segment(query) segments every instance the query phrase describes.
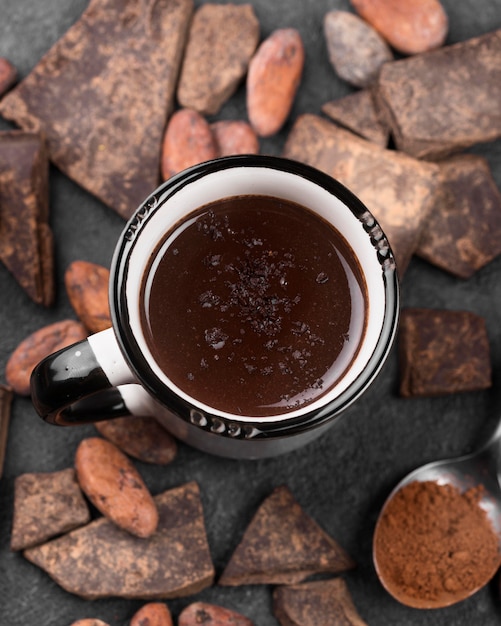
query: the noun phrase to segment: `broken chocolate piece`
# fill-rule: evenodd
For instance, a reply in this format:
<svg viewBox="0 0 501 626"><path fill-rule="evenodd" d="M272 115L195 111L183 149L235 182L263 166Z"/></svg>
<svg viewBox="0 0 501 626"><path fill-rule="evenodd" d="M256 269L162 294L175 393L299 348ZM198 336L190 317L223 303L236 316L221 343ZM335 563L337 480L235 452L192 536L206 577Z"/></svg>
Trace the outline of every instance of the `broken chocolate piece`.
<svg viewBox="0 0 501 626"><path fill-rule="evenodd" d="M296 120L285 145L284 156L309 164L325 172L341 182L360 198L379 222L394 252L400 277L402 277L417 246L438 187L439 171L437 165L419 161L399 152L382 148L355 135L315 115L304 114Z"/></svg>
<svg viewBox="0 0 501 626"><path fill-rule="evenodd" d="M0 259L14 276L16 280L34 302L47 306L52 305L54 298L53 243L52 234L48 223L49 215L49 162L45 143L40 134L15 130L0 132Z"/></svg>
<svg viewBox="0 0 501 626"><path fill-rule="evenodd" d="M166 119L172 110L177 77L193 7L192 0L178 0L174 2L93 0L82 16L46 54L28 76L3 98L0 104L0 114L25 129L41 128L47 138L51 160L67 175L127 219L139 205L159 184L161 145Z"/></svg>
<svg viewBox="0 0 501 626"><path fill-rule="evenodd" d="M290 586L277 587L273 593L273 608L275 616L282 626L318 626L322 624L337 624L345 626L367 626L366 622L361 618L354 604L346 582L340 578L311 582Z"/></svg>
<svg viewBox="0 0 501 626"><path fill-rule="evenodd" d="M318 525L302 508L286 486L280 486L273 491L258 509L218 581L220 585L232 586L248 584L291 584L299 582L313 574L325 572L336 573L355 567L355 563L339 544L324 531Z"/></svg>
<svg viewBox="0 0 501 626"><path fill-rule="evenodd" d="M471 154L456 155L439 163L442 183L427 221L424 227L416 254L444 270L461 278L467 279L501 253L501 193L494 180L488 163L483 157Z"/></svg>
<svg viewBox="0 0 501 626"><path fill-rule="evenodd" d="M418 396L436 396L465 391L470 391L486 389L492 386L490 348L484 319L476 314L468 311L442 310L419 308L406 308L401 311L398 346L400 370L400 394L405 397Z"/></svg>
<svg viewBox="0 0 501 626"><path fill-rule="evenodd" d="M0 384L0 479L2 476L5 457L11 411L11 406L14 393L12 389L6 385Z"/></svg>
<svg viewBox="0 0 501 626"><path fill-rule="evenodd" d="M378 100L394 138L397 148L415 157L432 159L442 157L478 143L492 141L501 136L501 117L499 113L501 74L499 59L501 52L501 29L491 33L420 55L386 64L382 67L378 80Z"/></svg>
<svg viewBox="0 0 501 626"><path fill-rule="evenodd" d="M55 536L62 534L88 523L90 519L90 512L83 494L77 482L74 468L70 468L52 473L28 473L18 476L15 480L15 490L14 509L10 550L17 551L40 544Z"/></svg>
<svg viewBox="0 0 501 626"><path fill-rule="evenodd" d="M384 148L387 147L389 138L389 130L386 124L380 117L374 103L373 92L369 89L360 90L341 98L325 103L322 107L322 111L334 121L370 141L371 141Z"/></svg>
<svg viewBox="0 0 501 626"><path fill-rule="evenodd" d="M246 73L250 59L255 51L259 40L259 23L251 4L238 5L232 4L225 5L208 3L200 6L193 16L180 75L177 96L178 101L182 107L190 108L203 115L215 115L235 91Z"/></svg>
<svg viewBox="0 0 501 626"><path fill-rule="evenodd" d="M149 600L154 599L169 599L194 594L211 585L214 578L214 569L207 540L199 489L195 481L159 494L155 499L159 513L159 525L154 535L147 539L135 537L104 518L100 518L83 527L40 546L25 550L23 554L30 561L47 572L56 582L67 591L87 599L114 597Z"/></svg>
<svg viewBox="0 0 501 626"><path fill-rule="evenodd" d="M176 441L154 417L127 416L98 422L94 424L99 433L127 454L144 462L153 464L166 465L173 461L177 453L177 446Z"/></svg>

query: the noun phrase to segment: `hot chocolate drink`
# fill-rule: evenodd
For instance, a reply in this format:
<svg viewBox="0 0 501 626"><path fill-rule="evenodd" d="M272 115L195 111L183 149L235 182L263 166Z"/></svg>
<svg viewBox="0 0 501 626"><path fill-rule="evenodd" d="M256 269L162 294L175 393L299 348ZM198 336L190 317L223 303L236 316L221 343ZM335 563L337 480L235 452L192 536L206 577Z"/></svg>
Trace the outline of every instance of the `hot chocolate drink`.
<svg viewBox="0 0 501 626"><path fill-rule="evenodd" d="M310 404L328 392L343 376L356 356L365 332L368 309L365 279L348 243L334 227L312 211L292 202L269 196L242 195L227 198L199 208L164 236L152 257L142 285L142 327L149 349L160 368L177 387L198 401L223 412L254 417L281 415Z"/></svg>

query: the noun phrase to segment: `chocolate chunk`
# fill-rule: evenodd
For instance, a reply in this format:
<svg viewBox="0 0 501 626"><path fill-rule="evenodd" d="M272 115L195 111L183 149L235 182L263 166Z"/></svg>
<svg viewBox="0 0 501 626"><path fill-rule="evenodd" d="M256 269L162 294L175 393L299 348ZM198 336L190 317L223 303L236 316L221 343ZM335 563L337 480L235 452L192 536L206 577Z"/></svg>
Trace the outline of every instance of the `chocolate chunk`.
<svg viewBox="0 0 501 626"><path fill-rule="evenodd" d="M259 41L259 24L252 5L216 4L208 3L198 8L193 17L178 85L177 98L182 107L191 108L204 115L216 114L235 91L246 73L250 59L256 48Z"/></svg>
<svg viewBox="0 0 501 626"><path fill-rule="evenodd" d="M0 132L0 259L33 301L46 306L52 305L54 298L54 266L52 233L48 224L49 214L49 162L45 143L39 133L25 132L17 130Z"/></svg>
<svg viewBox="0 0 501 626"><path fill-rule="evenodd" d="M155 497L160 517L157 532L148 539L135 537L104 518L100 518L83 527L42 545L24 551L24 557L47 572L56 582L67 591L87 599L114 597L149 600L158 599L168 599L194 594L211 585L214 577L214 569L208 545L198 484L191 482L163 493Z"/></svg>
<svg viewBox="0 0 501 626"><path fill-rule="evenodd" d="M422 233L416 254L446 271L461 278L467 279L501 253L501 193L494 180L488 162L481 156L466 154L452 157L439 163L442 182L432 210Z"/></svg>
<svg viewBox="0 0 501 626"><path fill-rule="evenodd" d="M82 16L47 53L29 75L2 99L0 110L2 115L25 129L41 128L46 136L51 160L66 174L127 219L140 203L159 183L161 143L166 120L172 109L177 76L193 6L192 0L139 3L134 0L93 0Z"/></svg>
<svg viewBox="0 0 501 626"><path fill-rule="evenodd" d="M140 417L132 416L112 419L95 423L96 429L106 438L127 454L143 462L162 465L167 465L173 461L177 453L177 446L176 441L160 424L154 417Z"/></svg>
<svg viewBox="0 0 501 626"><path fill-rule="evenodd" d="M26 473L19 476L15 479L15 489L14 510L10 550L17 551L40 544L57 535L62 534L88 523L90 519L90 514L88 506L76 479L75 469L69 468L61 471L50 473Z"/></svg>
<svg viewBox="0 0 501 626"><path fill-rule="evenodd" d="M501 70L499 59L501 52L501 29L491 33L420 55L386 64L382 67L378 81L378 100L392 132L397 148L419 158L439 158L477 143L494 140L501 136L501 117L499 113Z"/></svg>
<svg viewBox="0 0 501 626"><path fill-rule="evenodd" d="M310 582L291 586L285 586L276 588L273 593L273 608L275 616L282 626L318 626L322 624L350 626L367 626L366 622L361 618L354 604L346 582L338 577L334 579Z"/></svg>
<svg viewBox="0 0 501 626"><path fill-rule="evenodd" d="M301 581L313 574L325 572L336 573L355 567L355 563L339 544L319 527L317 523L304 511L286 486L279 486L268 496L257 510L219 580L220 585L232 586L248 584L293 584Z"/></svg>
<svg viewBox="0 0 501 626"><path fill-rule="evenodd" d="M301 161L318 168L337 179L353 191L376 217L389 240L395 256L400 276L402 277L416 248L438 186L439 170L435 164L425 163L393 150L384 149L353 134L317 116L307 114L299 117L291 130L284 149L284 156Z"/></svg>
<svg viewBox="0 0 501 626"><path fill-rule="evenodd" d="M380 117L379 112L374 103L373 92L369 89L366 89L357 91L346 96L326 103L322 107L322 111L334 121L366 139L375 143L383 148L387 147L389 138L389 130L387 125Z"/></svg>
<svg viewBox="0 0 501 626"><path fill-rule="evenodd" d="M398 343L400 370L400 394L405 397L416 396L436 396L459 392L485 389L492 386L490 348L484 318L467 311L439 310L420 308L405 308L401 313Z"/></svg>
<svg viewBox="0 0 501 626"><path fill-rule="evenodd" d="M0 97L4 95L16 82L18 77L18 74L16 69L9 60L4 57L0 57Z"/></svg>
<svg viewBox="0 0 501 626"><path fill-rule="evenodd" d="M356 15L347 11L334 10L327 13L324 18L324 33L330 62L338 76L349 83L357 87L367 87L375 81L383 63L393 60L393 54L384 39L366 22Z"/></svg>
<svg viewBox="0 0 501 626"><path fill-rule="evenodd" d="M2 476L5 457L11 411L12 398L14 394L11 388L5 385L0 384L0 479Z"/></svg>

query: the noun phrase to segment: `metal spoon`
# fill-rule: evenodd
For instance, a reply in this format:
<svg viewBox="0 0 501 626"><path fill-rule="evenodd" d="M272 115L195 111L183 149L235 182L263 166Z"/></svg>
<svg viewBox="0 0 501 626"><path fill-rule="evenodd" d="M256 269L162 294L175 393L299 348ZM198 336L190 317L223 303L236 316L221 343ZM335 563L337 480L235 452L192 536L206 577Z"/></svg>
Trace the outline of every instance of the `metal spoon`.
<svg viewBox="0 0 501 626"><path fill-rule="evenodd" d="M493 435L478 451L464 456L429 463L413 471L397 484L387 499L380 513L374 534L376 538L380 521L385 508L398 491L411 482L420 481L433 481L439 484L450 484L462 492L480 484L484 486L484 493L478 504L485 510L494 529L500 538L500 551L501 544L501 419ZM384 555L378 553L374 540L373 557L376 572L382 584L391 595L401 603L414 608L442 608L459 602L472 595L489 582L498 569L498 565L485 575L485 579L474 588L458 592L444 593L441 597L434 600L416 598L409 595L393 581L385 578L379 565Z"/></svg>

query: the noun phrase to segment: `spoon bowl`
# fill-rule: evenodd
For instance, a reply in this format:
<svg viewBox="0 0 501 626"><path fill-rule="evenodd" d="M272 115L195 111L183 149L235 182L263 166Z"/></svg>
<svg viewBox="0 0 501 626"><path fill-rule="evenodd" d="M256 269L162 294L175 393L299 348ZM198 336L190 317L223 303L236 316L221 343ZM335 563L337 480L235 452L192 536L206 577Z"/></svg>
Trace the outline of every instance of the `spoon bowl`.
<svg viewBox="0 0 501 626"><path fill-rule="evenodd" d="M494 434L484 446L474 453L451 459L445 459L429 463L416 469L403 478L391 492L381 510L374 533L373 552L373 560L377 575L384 588L401 603L410 607L423 609L442 608L459 602L474 594L492 579L499 566L499 560L491 570L486 572L483 580L473 588L451 592L445 592L435 599L417 598L407 593L396 583L384 575L381 566L381 556L375 546L381 520L386 508L392 499L402 488L411 483L430 481L443 485L449 484L461 492L482 485L483 491L478 504L485 512L494 530L499 538L498 549L501 553L501 489L500 485L501 471L501 421Z"/></svg>

